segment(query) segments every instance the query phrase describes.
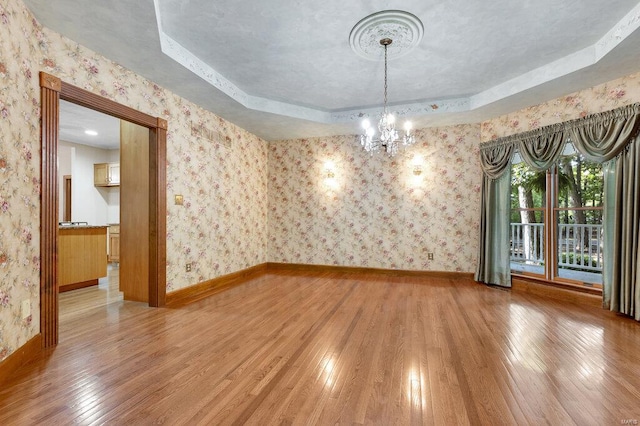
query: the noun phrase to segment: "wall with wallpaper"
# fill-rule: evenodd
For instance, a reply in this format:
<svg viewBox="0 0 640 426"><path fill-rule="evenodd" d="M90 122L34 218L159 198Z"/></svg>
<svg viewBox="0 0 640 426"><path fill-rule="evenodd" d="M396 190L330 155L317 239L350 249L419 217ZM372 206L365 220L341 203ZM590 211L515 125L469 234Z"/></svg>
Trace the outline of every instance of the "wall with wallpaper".
<svg viewBox="0 0 640 426"><path fill-rule="evenodd" d="M639 101L640 97L640 73L482 123L416 131L418 144L394 158L367 156L352 136L276 142L269 144L105 58L49 30L40 27L20 0L0 0L0 361L39 332L39 217L40 203L39 102L38 71L44 70L76 85L152 115L164 117L169 121L167 180L168 201L176 194L185 195L185 206L167 205L167 274L168 292L268 261L470 272L474 269L477 243L480 173L477 154L479 142ZM222 135L215 141L191 134L191 123L206 125L207 133ZM23 300L31 301L32 315L24 320L19 312ZM191 276L183 273L185 262L196 262ZM415 161L421 164L422 175L413 175ZM328 162L335 176L327 178ZM434 260L426 259L429 252L434 253Z"/></svg>
<svg viewBox="0 0 640 426"><path fill-rule="evenodd" d="M273 142L269 147L269 260L275 262L302 263L414 270L456 271L471 272L476 260L480 185L479 147L480 125L462 125L452 127L421 129L416 132L416 144L402 151L393 159L380 154L372 156L363 151L355 136L346 136ZM413 173L416 164L423 168L420 176ZM327 179L327 166L335 176ZM428 253L434 253L433 260L428 260Z"/></svg>
<svg viewBox="0 0 640 426"><path fill-rule="evenodd" d="M266 142L107 59L39 25L20 0L0 0L0 361L39 332L39 275L40 153L39 118L40 100L38 73L42 69L68 82L149 114L167 119L169 124L167 155L167 197L172 200L173 194L184 194L184 207L168 203L167 232L167 270L168 292L264 262L267 258L267 168L268 154ZM201 136L192 136L192 123L205 125L208 134L221 136L213 142ZM32 316L22 319L21 306L24 300L32 305ZM184 264L194 262L193 272L184 275Z"/></svg>
<svg viewBox="0 0 640 426"><path fill-rule="evenodd" d="M591 114L606 111L640 101L640 73L636 73L609 82L537 105L486 121L481 124L481 138L483 142L500 137L535 129L539 127L579 118Z"/></svg>
<svg viewBox="0 0 640 426"><path fill-rule="evenodd" d="M370 156L363 152L353 136L284 141L269 144L269 260L275 262L283 262L407 269L472 272L475 268L479 211L480 168L478 162L478 146L479 142L581 117L640 101L640 72L616 80L474 125L419 130L416 134L418 143L392 160L382 156ZM411 171L414 156L420 158L424 169L422 177L415 181ZM329 181L325 178L327 161L333 164L335 177ZM431 262L426 256L430 252L435 254Z"/></svg>

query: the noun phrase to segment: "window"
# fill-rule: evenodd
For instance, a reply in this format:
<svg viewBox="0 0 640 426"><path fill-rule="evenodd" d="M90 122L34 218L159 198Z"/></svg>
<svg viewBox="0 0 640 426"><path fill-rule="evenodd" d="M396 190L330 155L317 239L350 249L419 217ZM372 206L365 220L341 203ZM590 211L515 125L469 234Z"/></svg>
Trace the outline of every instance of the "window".
<svg viewBox="0 0 640 426"><path fill-rule="evenodd" d="M510 256L511 268L514 273L538 276L548 280L601 287L602 279L603 254L602 250L603 174L601 165L586 161L569 143L556 165L547 171L540 172L532 170L516 154L512 165L510 235L511 243Z"/></svg>

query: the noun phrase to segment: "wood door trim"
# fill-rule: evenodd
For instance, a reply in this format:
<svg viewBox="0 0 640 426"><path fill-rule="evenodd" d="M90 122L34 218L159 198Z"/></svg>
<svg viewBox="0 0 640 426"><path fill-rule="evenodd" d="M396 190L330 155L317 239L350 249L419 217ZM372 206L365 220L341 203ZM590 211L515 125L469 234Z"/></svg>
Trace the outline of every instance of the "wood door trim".
<svg viewBox="0 0 640 426"><path fill-rule="evenodd" d="M56 345L58 341L58 299L57 276L57 251L58 237L57 230L58 202L57 157L59 122L59 98L61 82L59 78L41 72L40 76L41 96L41 204L40 265L41 274L40 281L40 331L44 348Z"/></svg>
<svg viewBox="0 0 640 426"><path fill-rule="evenodd" d="M114 101L83 89L61 81L61 85L60 98L91 109L152 129L158 127L158 118L118 103Z"/></svg>
<svg viewBox="0 0 640 426"><path fill-rule="evenodd" d="M55 346L58 340L57 242L58 234L58 190L57 155L59 124L59 100L62 99L125 120L150 128L149 146L150 166L150 205L154 207L150 212L149 246L151 246L149 280L149 306L163 306L165 302L166 282L166 145L167 121L161 118L152 116L72 85L50 74L40 72L41 100L41 145L42 149L41 178L41 280L40 284L41 306L41 317L40 328L43 338L43 347Z"/></svg>
<svg viewBox="0 0 640 426"><path fill-rule="evenodd" d="M155 284L149 288L149 305L156 307L164 306L166 297L166 162L166 151L167 121L157 117L156 127L150 128L149 135L150 141L149 174L149 213L150 217L149 226L149 277L156 280ZM155 140L155 144L150 143Z"/></svg>

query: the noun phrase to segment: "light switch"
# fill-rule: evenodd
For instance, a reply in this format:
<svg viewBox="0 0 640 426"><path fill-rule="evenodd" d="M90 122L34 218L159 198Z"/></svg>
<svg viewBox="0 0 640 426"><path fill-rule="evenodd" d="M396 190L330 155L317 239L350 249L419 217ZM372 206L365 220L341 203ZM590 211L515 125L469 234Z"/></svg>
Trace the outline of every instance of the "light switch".
<svg viewBox="0 0 640 426"><path fill-rule="evenodd" d="M31 305L30 300L24 300L23 302L22 300L21 311L22 319L24 319L28 318L31 314Z"/></svg>
<svg viewBox="0 0 640 426"><path fill-rule="evenodd" d="M175 205L183 205L183 196L181 195L175 195Z"/></svg>

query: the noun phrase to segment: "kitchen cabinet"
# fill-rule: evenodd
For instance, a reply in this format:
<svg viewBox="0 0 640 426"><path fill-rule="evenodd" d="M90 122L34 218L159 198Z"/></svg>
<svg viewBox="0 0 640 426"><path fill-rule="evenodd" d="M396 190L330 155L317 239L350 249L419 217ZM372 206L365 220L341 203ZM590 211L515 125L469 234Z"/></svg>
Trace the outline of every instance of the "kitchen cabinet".
<svg viewBox="0 0 640 426"><path fill-rule="evenodd" d="M109 249L108 262L114 262L119 263L120 241L120 228L119 224L111 224L108 231L109 233Z"/></svg>
<svg viewBox="0 0 640 426"><path fill-rule="evenodd" d="M98 163L94 165L94 186L99 187L111 187L120 185L120 163Z"/></svg>
<svg viewBox="0 0 640 426"><path fill-rule="evenodd" d="M98 284L98 279L107 276L107 266L106 257L107 245L106 236L107 226L65 226L59 228L58 249L58 278L59 292L66 291Z"/></svg>

